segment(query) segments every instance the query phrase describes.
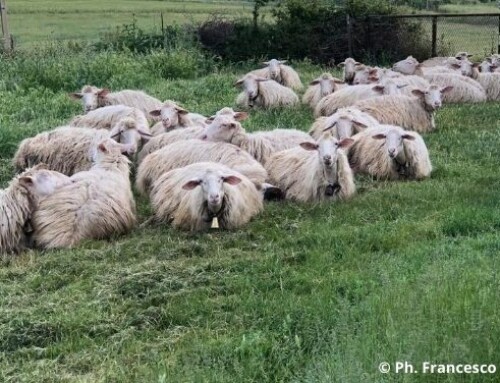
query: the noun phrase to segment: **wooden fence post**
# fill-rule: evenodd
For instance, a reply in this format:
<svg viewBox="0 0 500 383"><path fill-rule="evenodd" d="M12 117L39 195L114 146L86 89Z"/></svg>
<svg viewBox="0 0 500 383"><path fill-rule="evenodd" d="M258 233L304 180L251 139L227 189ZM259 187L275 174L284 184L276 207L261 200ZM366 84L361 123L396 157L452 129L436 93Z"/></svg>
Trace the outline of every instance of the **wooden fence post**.
<svg viewBox="0 0 500 383"><path fill-rule="evenodd" d="M349 57L353 57L353 45L352 26L352 22L351 18L349 14L346 15L347 28L347 32L348 36L347 35L348 43L348 53Z"/></svg>
<svg viewBox="0 0 500 383"><path fill-rule="evenodd" d="M432 19L432 50L431 55L432 57L436 57L437 55L437 16L433 16Z"/></svg>
<svg viewBox="0 0 500 383"><path fill-rule="evenodd" d="M2 27L2 32L4 49L7 53L11 51L13 47L11 35L10 36L9 29L7 15L7 13L6 0L0 0L0 15Z"/></svg>

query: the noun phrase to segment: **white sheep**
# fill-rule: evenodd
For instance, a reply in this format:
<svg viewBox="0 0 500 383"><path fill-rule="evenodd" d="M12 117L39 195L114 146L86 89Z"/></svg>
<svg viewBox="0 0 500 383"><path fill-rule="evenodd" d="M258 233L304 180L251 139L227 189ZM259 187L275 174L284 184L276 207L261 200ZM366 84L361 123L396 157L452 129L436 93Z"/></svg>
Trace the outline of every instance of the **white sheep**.
<svg viewBox="0 0 500 383"><path fill-rule="evenodd" d="M430 177L432 168L427 148L421 136L415 132L406 131L398 126L388 125L380 125L380 126L368 128L360 133L355 137L355 141L349 152L349 161L354 171L359 173L368 174L378 179L387 179L391 180L406 179L415 179L419 180Z"/></svg>
<svg viewBox="0 0 500 383"><path fill-rule="evenodd" d="M396 85L394 81L388 78L383 84L367 85L356 85L345 87L321 99L318 103L313 114L317 117L322 116L328 116L334 114L338 109L354 105L358 101L380 96L385 95L400 94L400 88L405 87L402 85Z"/></svg>
<svg viewBox="0 0 500 383"><path fill-rule="evenodd" d="M474 66L472 74L472 78L478 82L484 89L486 93L487 100L494 101L500 101L500 73L496 72L491 73L480 73L477 67L478 66Z"/></svg>
<svg viewBox="0 0 500 383"><path fill-rule="evenodd" d="M149 95L142 91L134 90L124 90L116 92L112 92L106 88L99 88L89 85L85 85L79 93L70 93L70 97L82 101L84 114L101 107L113 105L123 105L140 109L147 116L150 110L158 109L162 105L161 101Z"/></svg>
<svg viewBox="0 0 500 383"><path fill-rule="evenodd" d="M352 58L349 57L344 60L345 61L338 64L339 67L343 67L343 78L344 82L350 85L354 84L353 83L356 69L357 66L363 65Z"/></svg>
<svg viewBox="0 0 500 383"><path fill-rule="evenodd" d="M426 67L416 59L412 56L408 56L407 58L398 62L393 65L392 69L397 72L406 75L415 75L423 77L427 74L442 73L457 73L457 69L461 69L462 63L455 58L446 58L441 65ZM466 65L464 65L464 70L466 70ZM467 60L468 64L470 62Z"/></svg>
<svg viewBox="0 0 500 383"><path fill-rule="evenodd" d="M80 115L73 118L68 125L78 127L98 129L106 129L111 130L118 122L124 118L130 118L135 121L137 129L145 133L150 133L149 123L144 113L139 109L122 105L115 105L111 106L107 106L91 111L84 115Z"/></svg>
<svg viewBox="0 0 500 383"><path fill-rule="evenodd" d="M318 140L325 131L331 131L333 136L340 140L347 138L365 129L365 128L378 125L378 121L370 115L352 107L338 109L337 112L330 116L324 117L318 117L309 130L309 135Z"/></svg>
<svg viewBox="0 0 500 383"><path fill-rule="evenodd" d="M334 77L328 73L323 73L321 76L310 82L310 85L304 94L302 98L302 102L308 105L313 108L316 106L320 99L333 93L346 85L343 81Z"/></svg>
<svg viewBox="0 0 500 383"><path fill-rule="evenodd" d="M406 129L413 130L419 132L428 132L435 129L434 112L442 106L442 96L453 89L449 87L442 88L432 84L430 87L424 90L414 88L413 93L416 97L392 95L394 96L383 96L361 101L354 105L357 109L369 114L382 124L390 124L400 126Z"/></svg>
<svg viewBox="0 0 500 383"><path fill-rule="evenodd" d="M444 66L450 57L433 57L422 62L422 67L427 67ZM455 56L456 59L461 60L467 59L473 56L472 54L468 54L467 52L458 52Z"/></svg>
<svg viewBox="0 0 500 383"><path fill-rule="evenodd" d="M43 132L33 137L22 141L13 159L14 166L18 172L40 163L45 163L51 169L69 176L80 171L89 170L93 165L93 156L98 144L109 137L122 144L121 149L124 154L133 155L141 146L143 141L150 138L149 134L137 129L134 119L125 118L119 121L111 131L103 129L91 129L71 127L60 127L48 132Z"/></svg>
<svg viewBox="0 0 500 383"><path fill-rule="evenodd" d="M155 217L157 221L170 223L177 229L196 231L206 230L210 228L214 219L216 219L219 227L223 229L235 229L244 225L254 216L263 210L263 200L262 195L247 177L224 165L211 162L198 162L184 167L171 170L162 175L153 185L150 195Z"/></svg>
<svg viewBox="0 0 500 383"><path fill-rule="evenodd" d="M60 187L67 185L71 182L69 178L59 173L47 170L45 164L39 164L32 168L27 170L13 179L5 190L0 190L0 254L18 253L27 246L27 235L29 231L29 222L33 213L37 206L39 199L51 194Z"/></svg>
<svg viewBox="0 0 500 383"><path fill-rule="evenodd" d="M215 162L223 164L235 170L249 178L256 186L261 191L267 178L267 173L261 164L254 159L250 154L233 145L222 142L211 142L194 139L179 141L164 147L146 156L138 167L136 181L136 186L140 193L144 195L148 194L153 183L163 174L173 169L186 166L193 163L200 162Z"/></svg>
<svg viewBox="0 0 500 383"><path fill-rule="evenodd" d="M260 163L264 164L272 153L294 147L308 139L308 135L304 132L292 129L274 129L276 130L247 133L240 123L230 116L226 115L217 115L207 127L203 136L203 139L216 142L224 142L232 144L239 147L247 152Z"/></svg>
<svg viewBox="0 0 500 383"><path fill-rule="evenodd" d="M291 88L296 90L300 90L304 87L297 72L292 68L290 66L284 65L287 61L285 60L280 60L272 59L263 63L267 67L249 72L255 76L273 80L286 87Z"/></svg>
<svg viewBox="0 0 500 383"><path fill-rule="evenodd" d="M104 239L128 232L136 224L135 207L129 177L129 160L121 154L120 145L108 138L99 144L95 156L95 165L88 171L79 172L71 177L71 184L59 188L50 195L40 200L37 208L33 214L32 221L33 232L32 239L35 246L39 248L60 248L73 247L86 239Z"/></svg>
<svg viewBox="0 0 500 383"><path fill-rule="evenodd" d="M203 127L206 117L193 113L188 112L188 111L180 106L175 102L167 99L160 107L149 112L150 115L160 120L151 128L151 131L154 136L171 131L175 129L197 126Z"/></svg>
<svg viewBox="0 0 500 383"><path fill-rule="evenodd" d="M284 191L286 199L305 202L331 201L339 199L344 200L352 197L355 193L355 187L352 170L349 165L347 157L343 150L352 144L353 140L349 137L339 141L329 132L324 132L316 143L308 141L301 143L298 147L273 154L266 165L271 182Z"/></svg>
<svg viewBox="0 0 500 383"><path fill-rule="evenodd" d="M425 78L432 84L442 87L452 87L452 90L444 95L443 102L448 103L479 103L484 102L488 99L486 93L483 87L474 79L458 74L435 73L425 75Z"/></svg>
<svg viewBox="0 0 500 383"><path fill-rule="evenodd" d="M235 83L236 86L242 86L243 90L238 96L236 102L239 105L246 108L259 107L265 108L278 107L285 107L297 105L299 102L299 98L291 89L281 85L275 81L253 75L254 74L247 74Z"/></svg>

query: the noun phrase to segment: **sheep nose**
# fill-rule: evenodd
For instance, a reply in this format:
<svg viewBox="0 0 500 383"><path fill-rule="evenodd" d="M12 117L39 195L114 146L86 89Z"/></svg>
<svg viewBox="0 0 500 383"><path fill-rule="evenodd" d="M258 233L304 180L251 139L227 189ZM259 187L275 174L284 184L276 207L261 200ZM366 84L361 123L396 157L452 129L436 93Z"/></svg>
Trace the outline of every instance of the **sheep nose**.
<svg viewBox="0 0 500 383"><path fill-rule="evenodd" d="M211 204L216 204L220 203L221 198L219 194L214 194L216 195L210 195L209 198Z"/></svg>
<svg viewBox="0 0 500 383"><path fill-rule="evenodd" d="M434 105L436 108L441 107L441 102L434 102Z"/></svg>
<svg viewBox="0 0 500 383"><path fill-rule="evenodd" d="M389 152L389 156L392 158L394 158L395 154L395 149L389 149L388 152Z"/></svg>

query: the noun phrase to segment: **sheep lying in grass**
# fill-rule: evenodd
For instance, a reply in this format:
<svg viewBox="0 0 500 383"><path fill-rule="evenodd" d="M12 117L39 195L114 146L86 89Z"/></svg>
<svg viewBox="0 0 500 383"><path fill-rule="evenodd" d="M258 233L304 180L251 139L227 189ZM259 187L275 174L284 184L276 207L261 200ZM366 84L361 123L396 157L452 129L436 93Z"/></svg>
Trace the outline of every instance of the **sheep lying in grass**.
<svg viewBox="0 0 500 383"><path fill-rule="evenodd" d="M204 126L204 121L206 118L198 114L191 113L186 110L173 101L167 99L160 107L149 112L150 115L161 120L152 127L151 131L154 136L171 131L175 129L197 126Z"/></svg>
<svg viewBox="0 0 500 383"><path fill-rule="evenodd" d="M308 105L313 108L314 108L321 99L325 97L346 86L344 82L334 77L328 73L323 73L321 76L312 81L311 81L310 85L304 94L302 100L303 103Z"/></svg>
<svg viewBox="0 0 500 383"><path fill-rule="evenodd" d="M155 217L158 221L171 223L175 228L184 230L197 231L205 230L210 228L215 217L220 228L227 229L233 229L243 226L254 216L263 210L263 200L262 195L247 177L224 165L211 162L199 162L184 167L171 170L162 175L154 184L150 195Z"/></svg>
<svg viewBox="0 0 500 383"><path fill-rule="evenodd" d="M338 64L339 67L343 67L343 78L344 82L352 86L354 78L356 65L357 66L363 65L362 64L349 57L350 58L347 58L342 62Z"/></svg>
<svg viewBox="0 0 500 383"><path fill-rule="evenodd" d="M380 96L384 95L399 94L400 90L403 86L397 85L391 80L386 80L384 84L368 85L356 85L345 87L321 99L316 106L314 113L316 117L323 116L328 116L334 114L338 109L354 105L358 101Z"/></svg>
<svg viewBox="0 0 500 383"><path fill-rule="evenodd" d="M270 59L272 60L262 63L267 66L261 69L255 70L249 73L256 76L268 79L273 80L286 87L291 88L297 90L301 90L303 87L303 85L298 74L294 69L289 66L285 65L286 60L282 60Z"/></svg>
<svg viewBox="0 0 500 383"><path fill-rule="evenodd" d="M114 105L112 106L108 106L96 109L84 115L80 115L73 118L68 125L77 127L99 129L106 129L110 130L121 120L125 118L130 118L135 121L137 129L145 133L150 133L149 124L145 114L141 111L139 109L122 105Z"/></svg>
<svg viewBox="0 0 500 383"><path fill-rule="evenodd" d="M59 173L46 170L46 165L40 164L23 173L12 180L6 190L0 190L0 254L18 253L27 246L26 234L31 216L37 205L39 199L49 195L62 186L67 185L71 182L69 178Z"/></svg>
<svg viewBox="0 0 500 383"><path fill-rule="evenodd" d="M331 131L333 136L340 140L347 138L363 130L367 127L378 125L378 121L370 115L352 107L350 108L342 108L332 115L325 117L318 117L309 130L309 135L315 139L319 139L325 131Z"/></svg>
<svg viewBox="0 0 500 383"><path fill-rule="evenodd" d="M158 109L162 105L161 101L149 95L142 91L132 90L124 90L116 92L112 92L106 88L98 88L94 86L85 85L79 93L71 93L70 96L75 99L82 101L84 114L101 107L113 105L123 105L140 109L146 116L151 110Z"/></svg>
<svg viewBox="0 0 500 383"><path fill-rule="evenodd" d="M455 58L446 58L441 65L426 67L416 59L412 56L408 56L407 58L398 62L393 65L392 69L397 72L406 75L411 75L424 76L428 74L441 73L447 73L456 74L458 69L462 69L462 63L464 63L463 70L467 71L468 63L472 65L469 60L467 60L462 62Z"/></svg>
<svg viewBox="0 0 500 383"><path fill-rule="evenodd" d="M239 105L246 108L260 107L264 108L293 106L299 104L299 98L291 89L281 85L275 81L256 76L252 74L247 74L236 82L235 85L243 87L243 91L238 96L236 102Z"/></svg>
<svg viewBox="0 0 500 383"><path fill-rule="evenodd" d="M448 103L478 103L487 101L487 96L485 90L477 81L459 74L449 74L437 73L424 76L430 83L442 87L452 87L451 91L444 95L443 102Z"/></svg>
<svg viewBox="0 0 500 383"><path fill-rule="evenodd" d="M211 142L194 139L171 144L160 149L146 156L141 163L137 170L136 187L144 196L148 194L153 183L163 174L171 170L189 165L198 162L214 162L223 164L235 170L249 178L256 186L260 190L263 186L267 177L267 173L261 164L254 159L250 154L233 145L222 142Z"/></svg>
<svg viewBox="0 0 500 383"><path fill-rule="evenodd" d="M429 59L422 62L422 66L425 67L429 67L427 68L438 66L445 66L450 57L434 57ZM473 56L472 54L468 54L467 52L459 52L453 57L459 60L464 60L469 58Z"/></svg>
<svg viewBox="0 0 500 383"><path fill-rule="evenodd" d="M265 164L270 155L274 152L291 148L308 139L308 135L301 131L290 129L278 129L270 131L247 133L238 121L234 120L231 116L223 115L218 115L207 127L203 139L216 142L226 142L241 148L247 152L260 163Z"/></svg>
<svg viewBox="0 0 500 383"><path fill-rule="evenodd" d="M354 171L371 175L378 179L387 179L391 180L404 179L415 179L420 180L430 176L432 168L427 148L422 138L418 133L406 131L399 127L390 125L380 125L380 126L369 128L358 134L355 138L355 142L349 152L349 161Z"/></svg>
<svg viewBox="0 0 500 383"><path fill-rule="evenodd" d="M413 94L418 97L400 96L383 96L361 101L355 104L355 107L364 112L369 114L382 124L391 124L404 127L406 129L413 130L419 132L428 132L435 129L434 112L442 106L442 96L453 89L450 87L440 87L432 84L430 87L424 90L418 89L413 89Z"/></svg>
<svg viewBox="0 0 500 383"><path fill-rule="evenodd" d="M119 121L117 125L110 131L103 129L92 129L69 127L61 127L51 131L41 133L34 137L23 140L13 159L14 166L18 172L40 163L45 163L51 169L69 176L78 172L88 170L93 166L93 156L98 144L109 137L122 144L121 149L124 154L133 155L140 147L143 141L149 139L150 135L137 129L135 121L128 118Z"/></svg>
<svg viewBox="0 0 500 383"><path fill-rule="evenodd" d="M33 233L32 240L36 247L43 248L61 248L72 247L87 239L103 239L128 232L136 224L135 205L129 179L129 160L121 154L120 145L108 138L99 144L95 156L95 165L88 171L77 173L71 177L71 184L59 188L49 196L41 199L32 219Z"/></svg>
<svg viewBox="0 0 500 383"><path fill-rule="evenodd" d="M339 141L329 132L324 132L316 143L308 142L301 143L299 147L279 152L272 155L266 165L271 181L284 191L287 199L305 202L312 202L328 200L347 199L355 194L355 187L352 170L349 165L346 154L342 151L354 142L350 137Z"/></svg>
<svg viewBox="0 0 500 383"><path fill-rule="evenodd" d="M486 93L487 100L494 101L500 101L500 73L496 72L492 73L493 72L485 73L480 73L476 65L473 69L472 78L478 82L484 89Z"/></svg>

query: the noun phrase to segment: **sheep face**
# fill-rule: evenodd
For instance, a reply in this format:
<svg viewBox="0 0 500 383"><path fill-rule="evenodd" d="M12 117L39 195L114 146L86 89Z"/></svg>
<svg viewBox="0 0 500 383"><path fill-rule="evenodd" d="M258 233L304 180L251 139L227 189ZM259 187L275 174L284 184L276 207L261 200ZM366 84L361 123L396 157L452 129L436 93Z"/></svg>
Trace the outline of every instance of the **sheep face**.
<svg viewBox="0 0 500 383"><path fill-rule="evenodd" d="M143 140L146 141L152 137L150 133L145 132L140 129L138 129L134 120L129 118L124 118L117 123L113 128L109 136L117 142L127 146L127 154L132 154L136 152L140 145Z"/></svg>
<svg viewBox="0 0 500 383"><path fill-rule="evenodd" d="M71 179L65 175L54 171L46 170L37 170L33 175L29 176L25 176L21 177L19 181L22 186L33 196L42 197L47 196L51 194L57 189L64 186L72 183Z"/></svg>
<svg viewBox="0 0 500 383"><path fill-rule="evenodd" d="M167 132L172 130L179 125L179 120L180 116L187 115L189 112L171 101L166 101L160 110L156 110L150 111L150 115L154 117L159 118Z"/></svg>
<svg viewBox="0 0 500 383"><path fill-rule="evenodd" d="M220 115L215 117L215 119L209 123L205 130L205 133L202 137L202 139L212 141L221 142L231 142L233 137L237 133L245 132L244 131L241 125L236 121L232 117L224 115Z"/></svg>
<svg viewBox="0 0 500 383"><path fill-rule="evenodd" d="M354 76L353 83L354 85L369 84L375 82L376 82L380 79L379 74L379 69L370 67L366 67L362 66L364 67L357 67Z"/></svg>
<svg viewBox="0 0 500 383"><path fill-rule="evenodd" d="M449 86L442 88L435 85L431 85L428 89L424 91L419 89L412 90L412 94L420 98L424 103L427 109L432 110L432 111L438 109L442 106L442 96L453 89L453 87Z"/></svg>
<svg viewBox="0 0 500 383"><path fill-rule="evenodd" d="M216 112L216 114L208 118L205 122L205 124L209 125L217 116L223 115L232 117L234 120L238 121L242 121L248 118L248 114L245 112L238 112L229 107L226 107Z"/></svg>
<svg viewBox="0 0 500 383"><path fill-rule="evenodd" d="M111 159L115 159L119 158L123 154L133 155L135 152L133 144L121 144L111 139L106 139L99 144L93 154L93 161L96 165L102 163Z"/></svg>
<svg viewBox="0 0 500 383"><path fill-rule="evenodd" d="M355 126L363 128L367 127L366 125L358 121L350 115L341 113L337 113L327 118L326 122L326 126L323 130L323 132L332 132L335 127L336 129L336 137L340 140L350 137L354 134Z"/></svg>
<svg viewBox="0 0 500 383"><path fill-rule="evenodd" d="M479 68L482 73L490 73L494 72L497 66L492 63L492 60L488 61L489 60L485 60L480 64L478 66Z"/></svg>
<svg viewBox="0 0 500 383"><path fill-rule="evenodd" d="M338 150L342 148L346 148L352 144L354 140L350 138L345 138L339 141L329 132L325 132L321 137L316 143L305 142L300 144L303 149L313 151L313 150L317 151L319 160L325 169L331 170L337 162L338 154Z"/></svg>
<svg viewBox="0 0 500 383"><path fill-rule="evenodd" d="M320 89L320 93L321 97L324 97L332 93L338 89L337 83L338 84L343 84L344 82L337 79L336 79L328 73L324 73L323 75L317 78L310 83L310 85L319 85Z"/></svg>
<svg viewBox="0 0 500 383"><path fill-rule="evenodd" d="M356 67L357 66L361 65L360 63L351 58L347 58L344 62L340 63L339 64L340 67L344 67L344 81L349 84L353 83Z"/></svg>
<svg viewBox="0 0 500 383"><path fill-rule="evenodd" d="M238 176L223 174L220 172L208 170L203 177L190 180L181 187L185 190L190 191L199 186L201 187L203 195L203 202L207 202L207 210L211 215L215 215L219 214L223 206L224 194L224 183L231 185L236 185L242 181Z"/></svg>
<svg viewBox="0 0 500 383"><path fill-rule="evenodd" d="M100 102L110 91L107 89L99 89L95 87L91 86L84 86L80 93L71 93L70 96L74 99L81 100L83 108L84 114L96 109L99 107Z"/></svg>
<svg viewBox="0 0 500 383"><path fill-rule="evenodd" d="M415 136L409 134L403 133L396 129L391 129L384 133L377 134L371 137L377 140L384 140L384 147L386 151L388 156L392 159L396 159L399 163L403 164L406 162L406 158L404 150L404 140L415 140Z"/></svg>
<svg viewBox="0 0 500 383"><path fill-rule="evenodd" d="M269 78L274 80L278 82L281 82L281 70L280 65L286 63L286 61L282 61L274 59L270 59L272 60L262 63L267 66L268 66L269 72Z"/></svg>
<svg viewBox="0 0 500 383"><path fill-rule="evenodd" d="M416 59L411 56L408 56L407 58L394 64L392 69L397 72L399 72L406 75L410 75L414 74L417 69L419 65L419 63Z"/></svg>
<svg viewBox="0 0 500 383"><path fill-rule="evenodd" d="M259 95L259 82L269 81L267 79L259 77L252 74L248 74L240 79L234 84L237 86L242 86L244 91L247 95L249 102L249 106L253 106L253 102L256 100Z"/></svg>
<svg viewBox="0 0 500 383"><path fill-rule="evenodd" d="M453 57L452 57L447 60L447 66L452 69L459 71L464 76L471 77L472 73L473 63L468 60L467 57L460 59Z"/></svg>

